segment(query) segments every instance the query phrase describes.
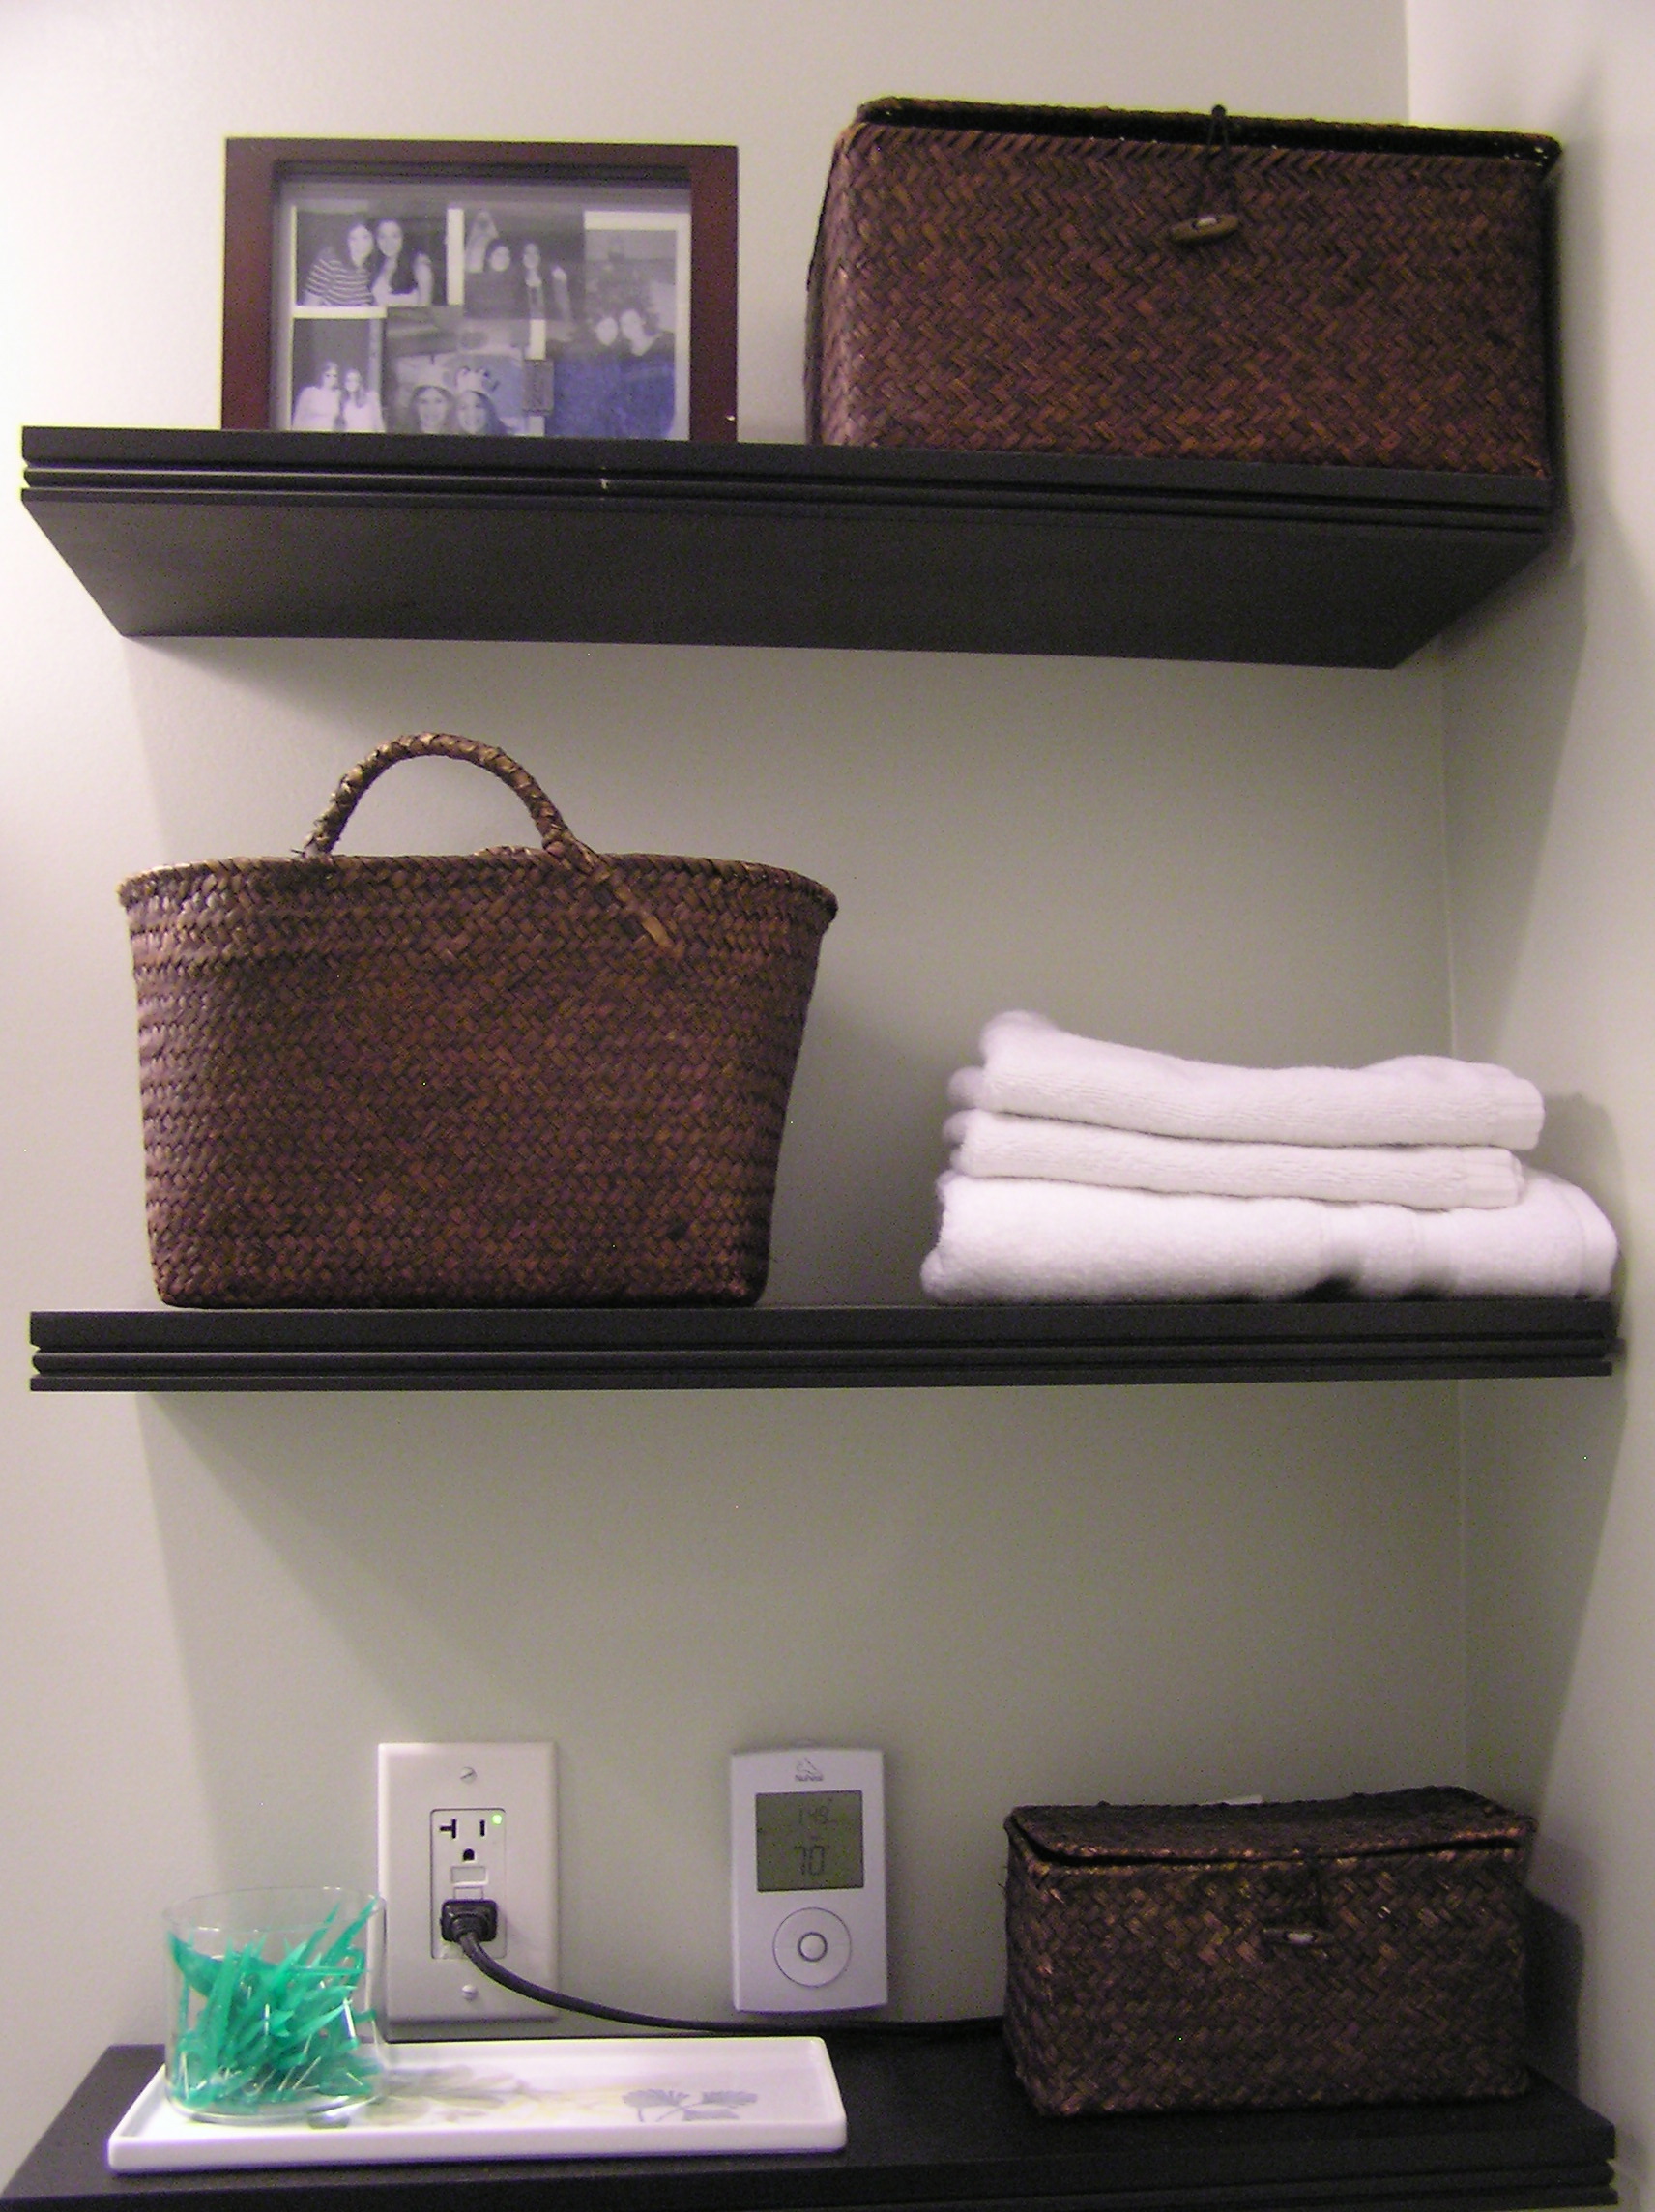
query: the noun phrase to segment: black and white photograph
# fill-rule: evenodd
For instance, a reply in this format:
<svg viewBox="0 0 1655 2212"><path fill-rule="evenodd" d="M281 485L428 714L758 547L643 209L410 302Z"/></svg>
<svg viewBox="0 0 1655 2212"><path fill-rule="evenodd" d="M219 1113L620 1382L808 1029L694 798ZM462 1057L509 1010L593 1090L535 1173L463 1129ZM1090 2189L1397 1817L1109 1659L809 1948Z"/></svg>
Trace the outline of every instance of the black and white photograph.
<svg viewBox="0 0 1655 2212"><path fill-rule="evenodd" d="M580 281L585 253L585 220L579 206L533 209L517 218L491 202L459 210L460 264L453 289L470 310L480 315L512 315L545 320L556 338L566 338L573 312L571 280Z"/></svg>
<svg viewBox="0 0 1655 2212"><path fill-rule="evenodd" d="M435 294L438 271L444 263L446 234L442 226L360 208L348 213L308 210L295 211L294 306L308 310L384 308L392 305L429 305Z"/></svg>
<svg viewBox="0 0 1655 2212"><path fill-rule="evenodd" d="M682 405L682 378L678 365L680 304L675 232L661 227L611 218L590 219L586 230L581 314L578 327L560 358L554 391L552 435L592 437L658 438L682 434L671 427Z"/></svg>
<svg viewBox="0 0 1655 2212"><path fill-rule="evenodd" d="M290 412L287 426L295 430L380 431L386 428L381 396L381 325L365 316L334 316L307 318L295 326L292 352Z"/></svg>
<svg viewBox="0 0 1655 2212"><path fill-rule="evenodd" d="M526 414L524 365L530 335L526 322L503 318L482 319L466 308L394 309L387 316L385 374L386 428L411 434L509 435L546 434L544 422L535 432Z"/></svg>
<svg viewBox="0 0 1655 2212"><path fill-rule="evenodd" d="M355 186L345 180L307 179L286 185L276 214L273 423L295 430L371 430L408 434L664 439L688 437L690 202L686 186L561 182L479 185L413 177Z"/></svg>

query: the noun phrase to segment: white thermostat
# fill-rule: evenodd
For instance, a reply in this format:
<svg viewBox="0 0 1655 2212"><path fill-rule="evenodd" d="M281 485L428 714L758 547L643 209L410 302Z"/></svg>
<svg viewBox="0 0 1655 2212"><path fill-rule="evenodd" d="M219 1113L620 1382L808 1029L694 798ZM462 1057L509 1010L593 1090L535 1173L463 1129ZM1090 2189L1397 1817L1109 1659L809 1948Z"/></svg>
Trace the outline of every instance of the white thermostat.
<svg viewBox="0 0 1655 2212"><path fill-rule="evenodd" d="M731 1760L733 2003L738 2012L817 2012L880 2006L886 2002L886 1885L883 1754L877 1751L815 1748L736 1754Z"/></svg>

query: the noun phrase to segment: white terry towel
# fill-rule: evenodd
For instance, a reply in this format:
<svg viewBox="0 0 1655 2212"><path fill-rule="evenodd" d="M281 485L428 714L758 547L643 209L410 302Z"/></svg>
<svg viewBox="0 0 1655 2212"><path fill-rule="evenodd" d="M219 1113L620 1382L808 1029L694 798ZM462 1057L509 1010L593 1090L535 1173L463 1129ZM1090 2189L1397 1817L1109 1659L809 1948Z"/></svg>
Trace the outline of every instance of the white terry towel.
<svg viewBox="0 0 1655 2212"><path fill-rule="evenodd" d="M1191 1138L1321 1145L1490 1145L1526 1151L1538 1140L1545 1110L1533 1084L1497 1065L1427 1056L1405 1057L1355 1069L1313 1067L1252 1069L1193 1062L1065 1033L1037 1014L1011 1010L991 1018L980 1037L984 1066L963 1070L949 1083L954 1105Z"/></svg>
<svg viewBox="0 0 1655 2212"><path fill-rule="evenodd" d="M1500 1208L1517 1204L1524 1188L1524 1169L1511 1150L1478 1146L1312 1146L1183 1139L1084 1123L996 1113L981 1108L956 1113L944 1124L955 1170L976 1177L1033 1179L1170 1193L1201 1192L1252 1198L1295 1197L1351 1203L1374 1202L1439 1210L1461 1207Z"/></svg>
<svg viewBox="0 0 1655 2212"><path fill-rule="evenodd" d="M1591 1199L1572 1184L1531 1170L1521 1202L1510 1208L1432 1212L1382 1205L1344 1206L1311 1200L1165 1194L946 1173L939 1181L944 1213L937 1244L920 1270L925 1292L943 1301L1109 1301L1298 1296L1324 1285L1342 1285L1359 1295L1605 1295L1617 1253L1613 1230Z"/></svg>

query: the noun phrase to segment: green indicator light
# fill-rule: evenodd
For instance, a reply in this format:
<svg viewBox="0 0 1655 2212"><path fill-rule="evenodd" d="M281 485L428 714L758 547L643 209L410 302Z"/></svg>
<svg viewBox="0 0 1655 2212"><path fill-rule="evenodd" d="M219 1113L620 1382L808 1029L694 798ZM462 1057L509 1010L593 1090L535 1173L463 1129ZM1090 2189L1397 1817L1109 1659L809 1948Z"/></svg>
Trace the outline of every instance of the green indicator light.
<svg viewBox="0 0 1655 2212"><path fill-rule="evenodd" d="M496 1812L491 1817L493 1825L499 1825L503 1823L503 1814Z"/></svg>

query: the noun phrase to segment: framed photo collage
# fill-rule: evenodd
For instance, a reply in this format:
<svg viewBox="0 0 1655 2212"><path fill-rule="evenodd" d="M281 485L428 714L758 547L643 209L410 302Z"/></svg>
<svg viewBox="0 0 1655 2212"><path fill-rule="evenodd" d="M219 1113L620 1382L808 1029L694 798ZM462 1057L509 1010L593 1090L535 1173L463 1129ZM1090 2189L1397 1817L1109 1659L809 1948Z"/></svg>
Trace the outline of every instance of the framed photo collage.
<svg viewBox="0 0 1655 2212"><path fill-rule="evenodd" d="M230 141L227 183L225 424L309 432L640 440L734 436L734 149L366 147ZM261 200L269 268L265 325L245 293L247 272L257 280L257 240L235 234L258 220ZM263 384L256 424L245 420L253 378Z"/></svg>

